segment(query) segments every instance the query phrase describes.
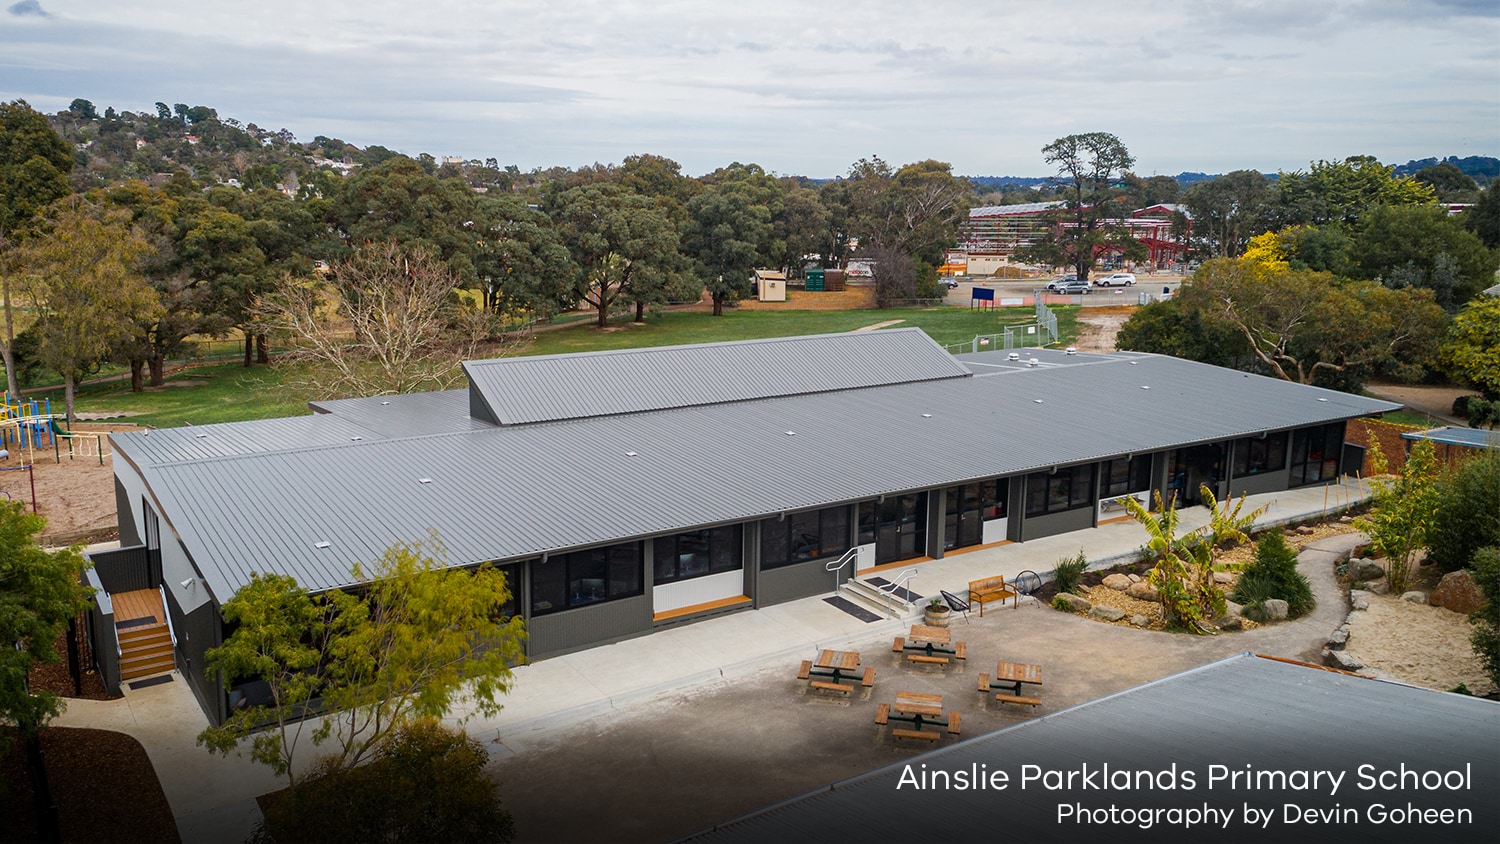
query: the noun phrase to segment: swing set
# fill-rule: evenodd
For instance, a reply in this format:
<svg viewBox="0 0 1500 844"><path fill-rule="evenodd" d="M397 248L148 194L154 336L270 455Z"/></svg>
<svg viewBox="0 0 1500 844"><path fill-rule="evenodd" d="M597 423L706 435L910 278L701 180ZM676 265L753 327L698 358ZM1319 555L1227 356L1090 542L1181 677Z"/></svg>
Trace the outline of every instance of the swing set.
<svg viewBox="0 0 1500 844"><path fill-rule="evenodd" d="M67 426L65 415L53 414L49 398L41 401L21 399L13 403L7 393L0 393L0 449L16 448L18 455L24 450L28 464L34 463L35 449L50 447L54 450L55 462L61 463L61 444L66 441L69 458L96 456L101 467L104 463L105 435L89 432L74 432Z"/></svg>

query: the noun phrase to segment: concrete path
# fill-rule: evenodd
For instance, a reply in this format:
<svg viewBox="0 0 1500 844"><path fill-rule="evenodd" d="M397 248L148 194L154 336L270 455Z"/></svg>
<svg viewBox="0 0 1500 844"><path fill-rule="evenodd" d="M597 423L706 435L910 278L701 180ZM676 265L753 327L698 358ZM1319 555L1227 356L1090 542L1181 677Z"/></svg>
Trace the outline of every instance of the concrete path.
<svg viewBox="0 0 1500 844"><path fill-rule="evenodd" d="M468 733L492 745L504 786L544 802L556 813L556 795L581 793L565 779L539 778L523 789L510 772L594 758L591 744L572 739L564 759L524 751L556 746L558 731L624 716L649 718L663 698L706 695L722 702L701 711L721 714L727 722L672 707L674 723L660 731L624 735L619 752L655 758L657 742L682 749L672 770L709 776L709 763L733 758L725 749L747 741L765 755L766 770L737 770L735 776L754 780L786 773L775 789L746 789L744 809L792 794L888 760L889 748L871 744L866 712L853 719L860 729L824 748L826 764L807 762L808 742L828 744L820 722L787 721L779 706L790 692L788 667L822 647L870 647L906 631L906 619L866 624L826 604L818 596L759 610L739 613L527 665L515 670L515 687L499 717L468 721ZM1114 628L1033 606L992 612L970 622L974 672L951 693L973 694L973 676L984 659L1011 658L1061 665L1058 659L1079 657L1089 664L1066 670L1055 688L1049 681L1047 709L1087 700L1235 652L1260 649L1299 658L1310 658L1342 620L1347 606L1326 613L1321 601L1318 612L1296 622L1212 639ZM284 784L245 758L212 756L194 743L207 722L180 676L175 682L128 693L120 701L72 701L57 725L119 730L140 739L155 766L185 840L242 841L259 818L253 799ZM920 565L910 588L932 597L940 588L962 592L968 580L988 575L1050 570L1059 558L1083 550L1093 565L1102 567L1133 558L1145 536L1137 524L1122 522L1062 536L971 552ZM1326 492L1322 487L1248 498L1246 510L1269 503L1262 525L1319 518L1329 509L1363 498L1365 492L1352 484ZM719 811L741 805L708 802L681 817L723 820ZM1015 712L978 715L978 732L1017 721ZM614 782L626 757L610 757L593 775ZM1184 533L1207 520L1204 508L1190 508L1181 514ZM850 754L840 750L842 741L854 742L869 752ZM818 711L835 711L853 704L808 704ZM519 753L527 760L516 770L504 760ZM641 771L647 784L665 773ZM588 778L575 769L556 775ZM683 827L678 835L696 830L702 823ZM301 762L316 754L304 747ZM890 673L907 670L893 662Z"/></svg>

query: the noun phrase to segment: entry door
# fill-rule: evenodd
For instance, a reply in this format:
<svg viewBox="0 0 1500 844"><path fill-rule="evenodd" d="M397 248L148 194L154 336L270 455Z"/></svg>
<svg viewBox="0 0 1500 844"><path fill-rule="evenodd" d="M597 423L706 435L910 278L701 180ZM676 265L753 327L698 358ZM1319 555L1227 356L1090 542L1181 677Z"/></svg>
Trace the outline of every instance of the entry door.
<svg viewBox="0 0 1500 844"><path fill-rule="evenodd" d="M922 556L925 552L926 493L915 493L906 495L888 497L880 503L876 550L876 563L881 564Z"/></svg>
<svg viewBox="0 0 1500 844"><path fill-rule="evenodd" d="M945 492L945 523L944 544L945 550L976 545L981 542L983 530L983 516L981 502L981 483L949 487Z"/></svg>
<svg viewBox="0 0 1500 844"><path fill-rule="evenodd" d="M1221 481L1224 474L1226 445L1221 443L1178 449L1170 454L1168 468L1168 490L1177 494L1177 506L1184 507L1201 504L1200 487L1206 484L1218 497L1222 497Z"/></svg>

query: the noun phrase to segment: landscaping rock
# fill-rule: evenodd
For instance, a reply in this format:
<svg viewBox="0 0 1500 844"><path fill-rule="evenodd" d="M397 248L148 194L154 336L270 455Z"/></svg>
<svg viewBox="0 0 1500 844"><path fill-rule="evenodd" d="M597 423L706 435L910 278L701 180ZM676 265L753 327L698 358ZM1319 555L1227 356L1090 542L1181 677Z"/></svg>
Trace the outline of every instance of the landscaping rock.
<svg viewBox="0 0 1500 844"><path fill-rule="evenodd" d="M1315 533L1315 528L1309 525L1302 525L1295 528L1296 533L1302 535L1311 535Z"/></svg>
<svg viewBox="0 0 1500 844"><path fill-rule="evenodd" d="M1213 582L1217 584L1228 584L1233 581L1233 577L1232 573L1225 571L1215 571L1212 576L1213 578Z"/></svg>
<svg viewBox="0 0 1500 844"><path fill-rule="evenodd" d="M1429 597L1427 593L1417 590L1413 590L1404 593L1400 596L1401 600L1416 604L1427 604Z"/></svg>
<svg viewBox="0 0 1500 844"><path fill-rule="evenodd" d="M1364 583L1364 590L1375 595L1387 595L1390 591L1390 586L1387 579L1382 578L1380 579L1371 581Z"/></svg>
<svg viewBox="0 0 1500 844"><path fill-rule="evenodd" d="M1323 654L1326 665L1348 671L1359 671L1365 667L1364 663L1348 651L1344 650L1325 650Z"/></svg>
<svg viewBox="0 0 1500 844"><path fill-rule="evenodd" d="M1224 615L1226 617L1239 617L1243 615L1244 606L1231 600L1226 600Z"/></svg>
<svg viewBox="0 0 1500 844"><path fill-rule="evenodd" d="M1120 620L1124 618L1126 614L1124 611L1116 608L1104 606L1095 606L1090 609L1088 614L1093 617L1112 622Z"/></svg>
<svg viewBox="0 0 1500 844"><path fill-rule="evenodd" d="M1246 607L1243 614L1252 620L1264 623L1287 619L1288 605L1286 601L1279 599L1269 599L1259 604Z"/></svg>
<svg viewBox="0 0 1500 844"><path fill-rule="evenodd" d="M1129 623L1134 626L1141 627L1148 627L1152 623L1152 619L1149 616L1139 614L1130 616Z"/></svg>
<svg viewBox="0 0 1500 844"><path fill-rule="evenodd" d="M1349 628L1348 624L1342 625L1331 634L1327 642L1329 649L1341 650L1347 642L1349 635Z"/></svg>
<svg viewBox="0 0 1500 844"><path fill-rule="evenodd" d="M1339 517L1339 522L1347 524L1353 522L1353 517L1347 514L1346 514Z"/></svg>
<svg viewBox="0 0 1500 844"><path fill-rule="evenodd" d="M1141 582L1142 580L1141 576L1137 574L1133 573L1128 573L1127 577L1131 583Z"/></svg>
<svg viewBox="0 0 1500 844"><path fill-rule="evenodd" d="M1069 593L1059 593L1054 600L1060 600L1067 606L1069 611L1079 613L1085 613L1092 609L1092 603L1083 597Z"/></svg>
<svg viewBox="0 0 1500 844"><path fill-rule="evenodd" d="M1370 592L1355 589L1350 591L1351 606L1353 610L1367 610L1369 606Z"/></svg>
<svg viewBox="0 0 1500 844"><path fill-rule="evenodd" d="M1239 616L1226 616L1219 619L1215 622L1220 629L1226 631L1237 631L1243 629L1243 619Z"/></svg>
<svg viewBox="0 0 1500 844"><path fill-rule="evenodd" d="M1127 596L1140 600L1155 602L1161 600L1158 591L1148 583L1144 581L1133 583L1126 589Z"/></svg>
<svg viewBox="0 0 1500 844"><path fill-rule="evenodd" d="M1126 591L1132 583L1125 574L1119 573L1113 573L1103 578L1102 585L1108 588L1118 591Z"/></svg>
<svg viewBox="0 0 1500 844"><path fill-rule="evenodd" d="M1436 588L1429 597L1429 604L1467 615L1485 606L1485 598L1467 569L1462 569L1444 575Z"/></svg>
<svg viewBox="0 0 1500 844"><path fill-rule="evenodd" d="M1384 566L1374 560L1366 558L1354 558L1349 561L1348 572L1352 581L1371 581L1384 578L1386 574Z"/></svg>

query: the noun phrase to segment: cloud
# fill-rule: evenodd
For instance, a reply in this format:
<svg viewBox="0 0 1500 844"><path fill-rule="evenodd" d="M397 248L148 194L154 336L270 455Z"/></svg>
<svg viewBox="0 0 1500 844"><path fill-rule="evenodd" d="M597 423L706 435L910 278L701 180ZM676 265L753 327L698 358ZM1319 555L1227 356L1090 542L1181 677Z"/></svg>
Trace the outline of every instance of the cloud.
<svg viewBox="0 0 1500 844"><path fill-rule="evenodd" d="M8 12L12 15L18 17L34 17L47 18L52 16L43 9L38 0L19 0L8 7Z"/></svg>

